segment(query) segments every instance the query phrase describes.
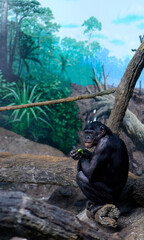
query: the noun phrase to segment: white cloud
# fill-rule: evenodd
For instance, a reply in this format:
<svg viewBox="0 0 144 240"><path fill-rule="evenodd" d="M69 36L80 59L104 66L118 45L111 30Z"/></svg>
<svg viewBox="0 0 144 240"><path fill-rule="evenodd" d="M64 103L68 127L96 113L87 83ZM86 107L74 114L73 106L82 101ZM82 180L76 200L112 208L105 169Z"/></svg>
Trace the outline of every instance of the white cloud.
<svg viewBox="0 0 144 240"><path fill-rule="evenodd" d="M143 22L144 7L143 0L123 0L119 1L109 0L100 0L102 1L94 0L39 0L45 7L50 7L54 15L56 22L67 27L61 28L59 34L62 38L66 36L74 38L78 40L84 40L83 29L79 26L81 26L83 22L92 16L96 17L102 24L102 31L97 33L102 35L106 37L97 39L103 47L110 49L110 55L114 55L118 58L123 58L129 55L133 56L132 48L137 48L140 43L139 39L139 35L143 34L144 20ZM126 21L130 24L114 24L114 20L120 21ZM114 39L118 41L113 42Z"/></svg>

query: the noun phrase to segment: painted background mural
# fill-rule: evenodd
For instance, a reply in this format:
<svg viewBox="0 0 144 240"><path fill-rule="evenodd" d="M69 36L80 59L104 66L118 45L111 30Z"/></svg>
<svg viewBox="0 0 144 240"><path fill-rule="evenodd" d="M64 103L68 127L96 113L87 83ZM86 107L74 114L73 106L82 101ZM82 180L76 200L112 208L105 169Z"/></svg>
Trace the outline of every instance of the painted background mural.
<svg viewBox="0 0 144 240"><path fill-rule="evenodd" d="M110 86L117 86L119 83L130 60L134 54L134 50L138 48L140 44L140 35L143 39L144 19L144 7L143 0L129 0L123 1L103 0L99 1L95 0L0 0L0 61L0 102L1 106L21 104L49 100L66 97L71 94L71 83L87 86L89 84L94 84L93 77L93 67L95 68L97 79L103 84L103 66L104 66L108 84ZM49 107L34 108L17 110L10 112L1 113L0 118L0 124L5 127L11 130L35 141L49 144L58 148L67 154L78 141L77 131L81 128L81 122L77 119L78 111L78 106L74 103L70 103L66 105L60 105ZM143 73L140 78L143 82L144 74ZM136 85L139 86L140 79Z"/></svg>

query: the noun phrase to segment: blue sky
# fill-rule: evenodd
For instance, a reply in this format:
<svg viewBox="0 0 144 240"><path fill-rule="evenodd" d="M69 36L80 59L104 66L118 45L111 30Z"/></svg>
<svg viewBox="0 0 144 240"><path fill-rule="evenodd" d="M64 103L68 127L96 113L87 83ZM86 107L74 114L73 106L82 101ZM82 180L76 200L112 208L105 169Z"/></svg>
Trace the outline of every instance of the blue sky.
<svg viewBox="0 0 144 240"><path fill-rule="evenodd" d="M51 0L39 0L43 7L48 7L52 10L55 20L55 22L61 25L61 28L58 34L61 38L65 37L65 36L74 38L78 40L84 40L86 39L83 33L84 30L81 26L85 20L89 19L92 16L96 17L102 24L102 31L96 31L93 37L93 40L98 40L102 47L109 49L110 56L114 56L118 58L124 59L133 55L131 49L136 48L140 45L139 36L144 34L144 0L120 0L122 1L114 0Z"/></svg>

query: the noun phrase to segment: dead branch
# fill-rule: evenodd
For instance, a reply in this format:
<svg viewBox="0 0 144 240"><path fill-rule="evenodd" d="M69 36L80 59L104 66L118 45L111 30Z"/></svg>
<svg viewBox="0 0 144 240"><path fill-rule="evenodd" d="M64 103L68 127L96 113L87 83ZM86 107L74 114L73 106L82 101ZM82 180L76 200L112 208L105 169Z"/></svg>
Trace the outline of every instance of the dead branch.
<svg viewBox="0 0 144 240"><path fill-rule="evenodd" d="M107 84L107 78L105 72L105 68L103 64L103 69L104 83L104 90L107 90L108 89Z"/></svg>
<svg viewBox="0 0 144 240"><path fill-rule="evenodd" d="M99 93L100 92L103 91L102 87L100 83L97 79L96 74L94 67L93 66L94 79L95 82L98 88Z"/></svg>
<svg viewBox="0 0 144 240"><path fill-rule="evenodd" d="M71 97L60 99L48 101L40 102L25 104L21 105L9 106L0 107L0 112L3 111L4 111L19 109L34 107L41 106L47 105L46 106L54 104L64 103L76 101L84 99L95 98L93 97L100 96L114 93L116 90L116 88L112 88L114 89L110 89L105 91L98 92L100 93L85 94L77 96Z"/></svg>

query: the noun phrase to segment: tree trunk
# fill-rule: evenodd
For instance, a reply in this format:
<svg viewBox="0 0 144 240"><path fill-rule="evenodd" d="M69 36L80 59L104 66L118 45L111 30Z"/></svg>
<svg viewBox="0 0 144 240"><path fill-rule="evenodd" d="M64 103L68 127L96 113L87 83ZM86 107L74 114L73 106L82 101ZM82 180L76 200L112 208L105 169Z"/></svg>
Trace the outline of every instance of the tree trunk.
<svg viewBox="0 0 144 240"><path fill-rule="evenodd" d="M4 0L2 1L2 5L1 22L1 26L0 43L0 69L1 69L4 76L5 77L6 77L7 69L7 22L8 6L8 0Z"/></svg>
<svg viewBox="0 0 144 240"><path fill-rule="evenodd" d="M101 92L103 90L101 85L99 81L97 80L96 73L94 68L93 66L94 79L95 82L99 92Z"/></svg>
<svg viewBox="0 0 144 240"><path fill-rule="evenodd" d="M128 108L123 119L122 126L123 130L132 141L136 147L137 150L144 151L144 123L143 125L139 119L138 119L134 113L132 113ZM96 111L96 117L98 118L102 118L100 117L104 116L107 118L109 118L111 110L113 109L114 104L115 100L114 96L110 95L106 95L101 97L96 97L95 100L96 102L94 103L92 108L91 111L95 109Z"/></svg>
<svg viewBox="0 0 144 240"><path fill-rule="evenodd" d="M9 76L8 77L9 81L11 81L11 77L13 72L12 70L14 58L16 49L16 45L17 43L19 30L20 22L19 23L17 19L16 24L16 32L14 38L14 40L11 52L10 51L9 64Z"/></svg>
<svg viewBox="0 0 144 240"><path fill-rule="evenodd" d="M0 158L0 181L2 184L7 183L23 184L21 183L30 184L38 184L45 185L47 184L63 186L69 186L78 187L76 181L76 174L77 170L76 169L77 161L72 160L74 159L64 157L64 158L48 156L40 156L29 154L24 154L14 155L7 153L1 153ZM144 184L143 186L144 177L139 178L134 175L130 173L129 176L124 196L127 198L134 199L144 207Z"/></svg>
<svg viewBox="0 0 144 240"><path fill-rule="evenodd" d="M104 90L108 90L107 83L107 78L105 72L105 68L103 64L103 69L104 83Z"/></svg>
<svg viewBox="0 0 144 240"><path fill-rule="evenodd" d="M130 62L124 74L118 87L116 91L115 103L113 109L112 109L110 117L107 124L111 129L114 133L118 133L123 119L128 105L129 101L132 96L134 89L136 83L143 69L144 65L144 40L136 52L134 56Z"/></svg>

